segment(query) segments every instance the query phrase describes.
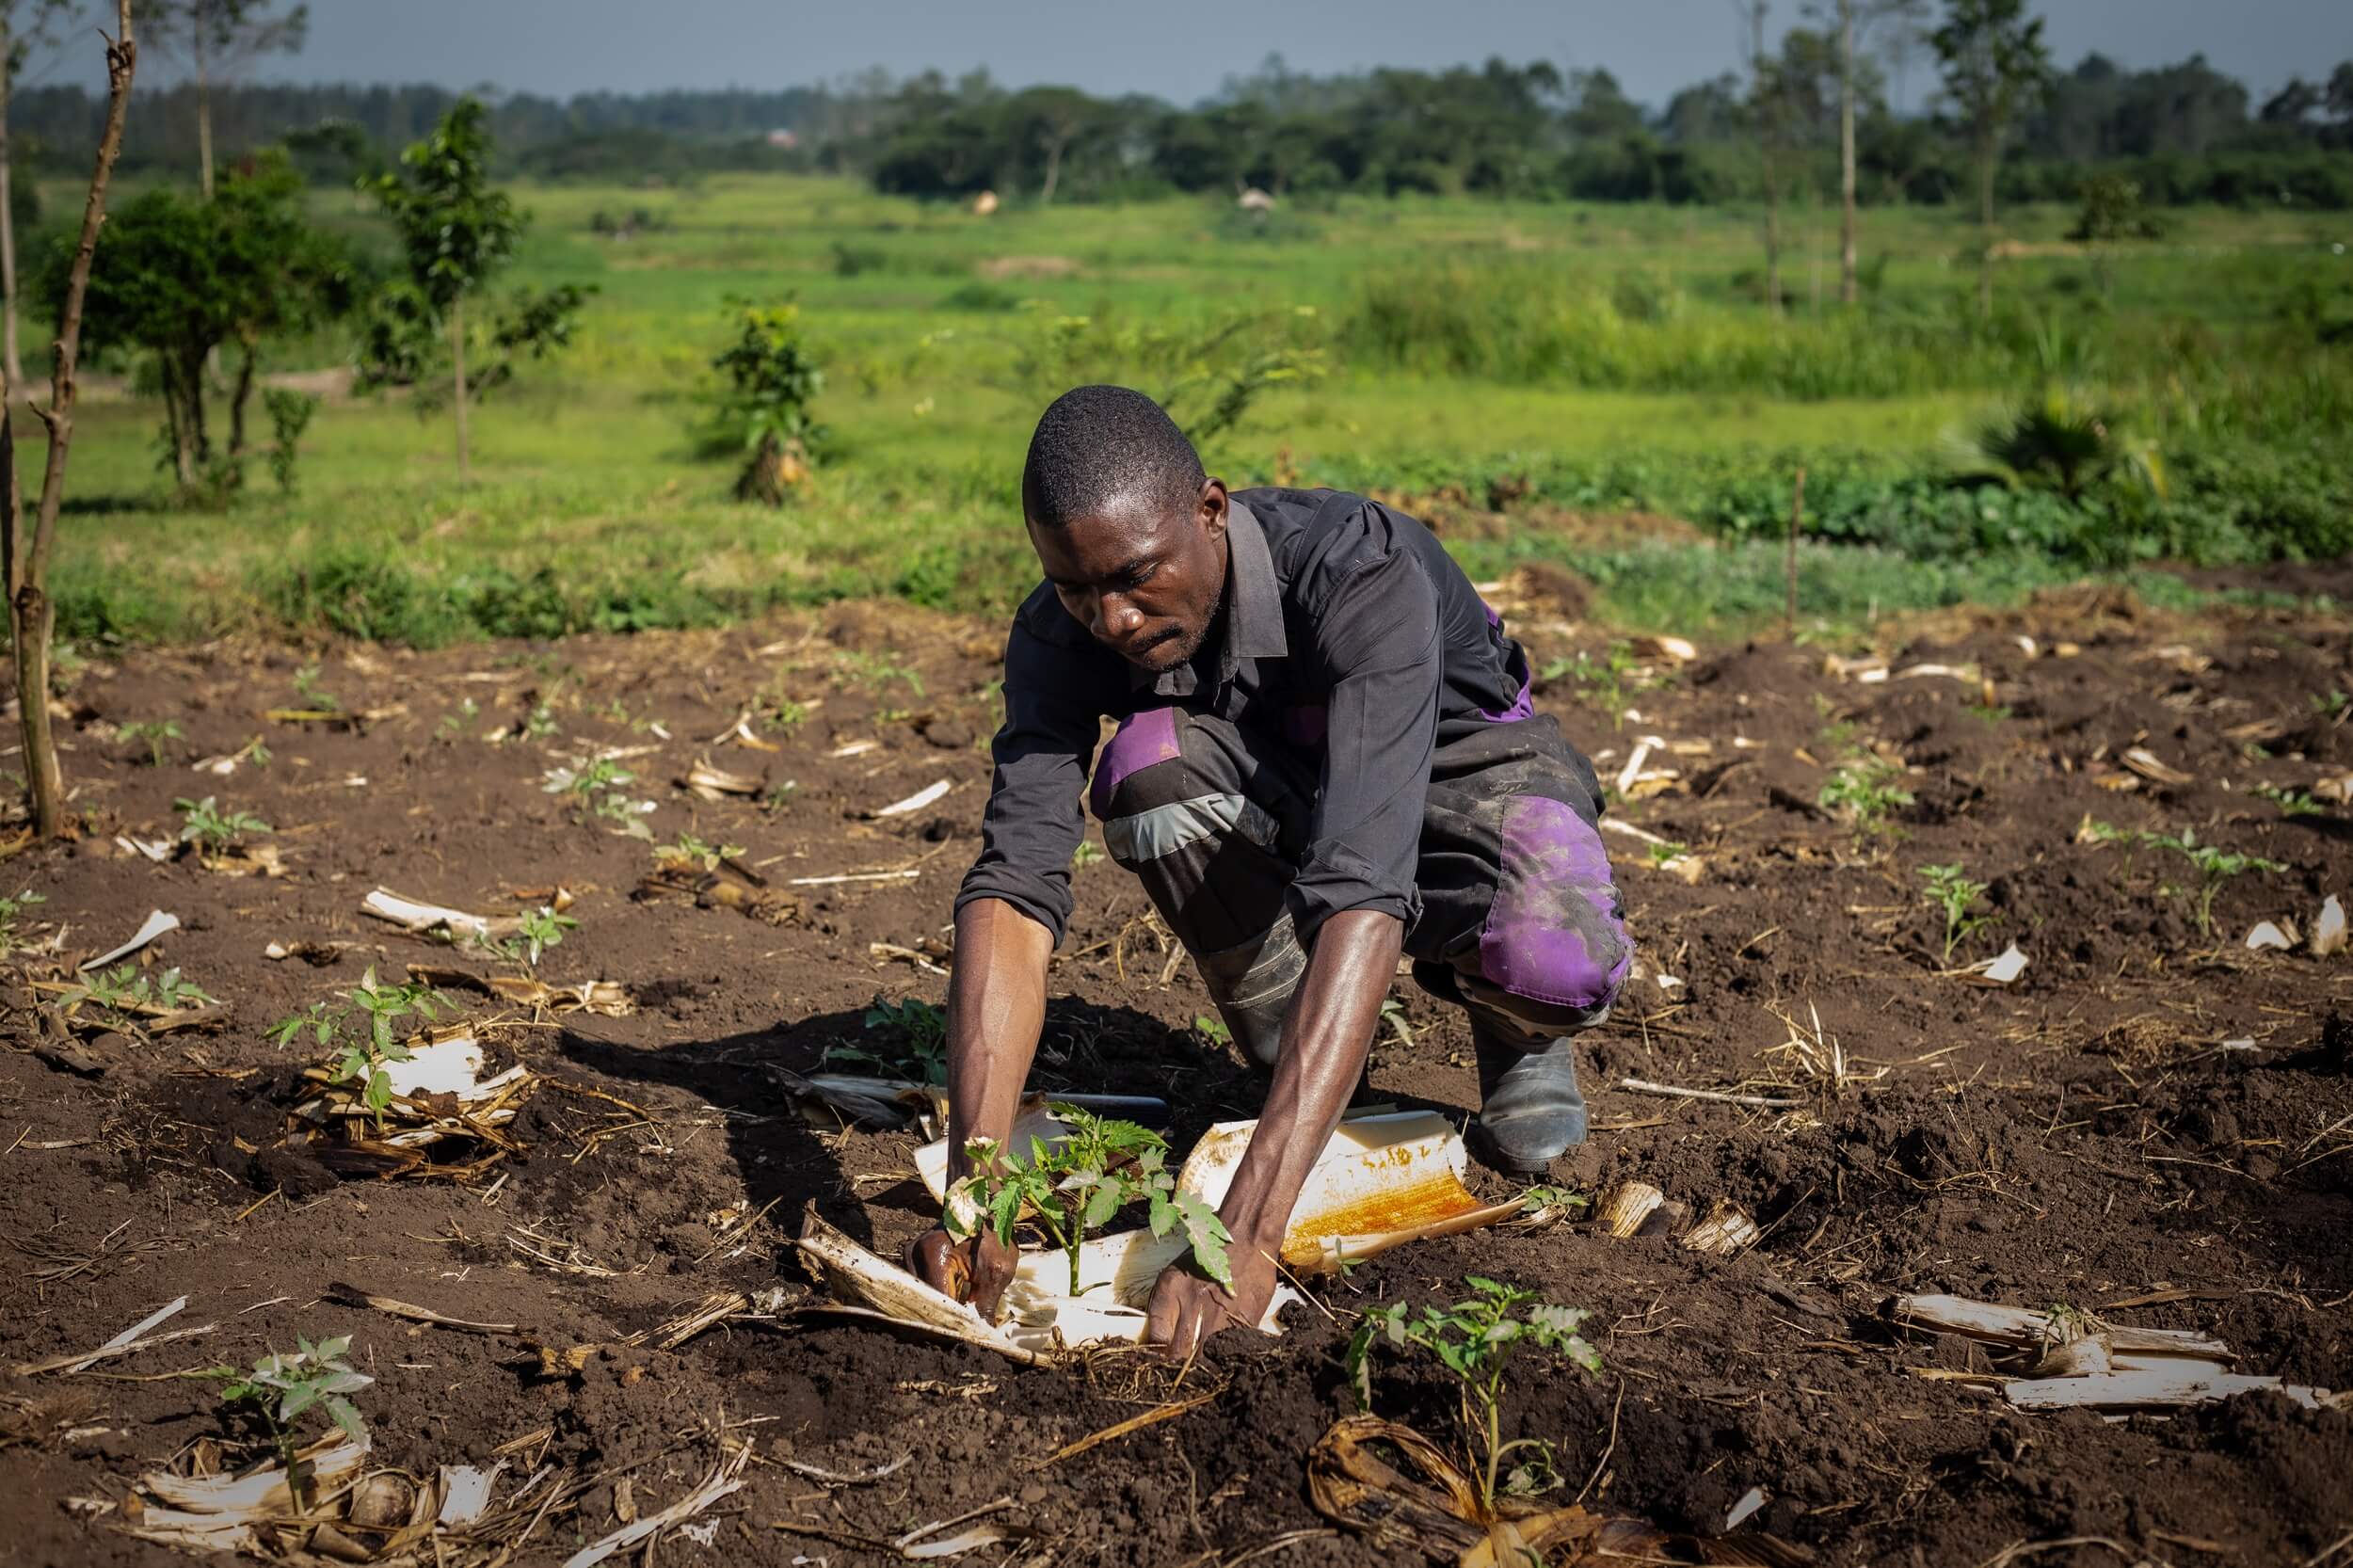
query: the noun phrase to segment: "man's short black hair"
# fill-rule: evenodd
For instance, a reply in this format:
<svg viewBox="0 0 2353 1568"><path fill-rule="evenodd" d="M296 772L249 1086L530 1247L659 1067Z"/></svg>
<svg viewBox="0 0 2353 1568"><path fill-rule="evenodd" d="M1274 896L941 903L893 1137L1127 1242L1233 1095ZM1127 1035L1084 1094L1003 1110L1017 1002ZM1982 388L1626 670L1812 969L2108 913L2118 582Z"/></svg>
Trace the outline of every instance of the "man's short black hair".
<svg viewBox="0 0 2353 1568"><path fill-rule="evenodd" d="M1041 527L1059 528L1074 519L1141 502L1157 513L1191 512L1206 478L1196 450L1156 401L1130 388L1100 384L1077 387L1054 400L1040 419L1028 450L1023 477L1023 504L1028 517Z"/></svg>

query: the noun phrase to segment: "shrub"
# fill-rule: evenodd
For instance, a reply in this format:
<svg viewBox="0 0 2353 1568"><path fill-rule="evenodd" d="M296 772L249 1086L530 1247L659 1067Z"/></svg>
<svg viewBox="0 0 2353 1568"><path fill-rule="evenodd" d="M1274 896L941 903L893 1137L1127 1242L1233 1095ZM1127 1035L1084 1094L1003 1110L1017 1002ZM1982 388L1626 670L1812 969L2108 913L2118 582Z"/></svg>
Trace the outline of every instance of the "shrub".
<svg viewBox="0 0 2353 1568"><path fill-rule="evenodd" d="M736 486L737 498L777 505L806 476L810 449L824 434L810 408L824 385L824 375L803 343L799 308L790 300L764 306L738 298L734 303L736 340L712 359L712 365L726 377L704 444L721 450L740 450L747 455Z"/></svg>

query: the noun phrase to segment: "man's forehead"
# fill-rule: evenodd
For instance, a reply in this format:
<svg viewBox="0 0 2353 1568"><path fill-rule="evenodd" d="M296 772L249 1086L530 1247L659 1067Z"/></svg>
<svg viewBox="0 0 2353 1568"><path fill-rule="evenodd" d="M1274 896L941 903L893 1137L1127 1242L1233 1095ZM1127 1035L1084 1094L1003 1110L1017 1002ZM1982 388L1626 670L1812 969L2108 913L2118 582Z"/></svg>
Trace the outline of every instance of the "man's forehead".
<svg viewBox="0 0 2353 1568"><path fill-rule="evenodd" d="M1040 555L1101 569L1151 559L1181 543L1192 517L1137 504L1075 517L1058 527L1042 527L1032 521L1028 530Z"/></svg>

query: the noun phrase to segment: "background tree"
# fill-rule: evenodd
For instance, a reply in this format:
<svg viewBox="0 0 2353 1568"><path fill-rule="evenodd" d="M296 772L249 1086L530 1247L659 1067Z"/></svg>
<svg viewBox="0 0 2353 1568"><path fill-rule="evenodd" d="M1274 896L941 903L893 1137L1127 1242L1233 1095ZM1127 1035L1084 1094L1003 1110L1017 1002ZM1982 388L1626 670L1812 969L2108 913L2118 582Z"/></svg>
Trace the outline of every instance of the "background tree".
<svg viewBox="0 0 2353 1568"><path fill-rule="evenodd" d="M296 338L349 312L363 288L350 253L337 235L311 225L305 215L302 180L285 152L274 150L232 168L215 197L222 271L229 285L231 339L241 353L231 393L229 456L241 457L248 450L248 414L262 344L268 339Z"/></svg>
<svg viewBox="0 0 2353 1568"><path fill-rule="evenodd" d="M11 150L8 132L9 97L16 79L32 50L53 40L56 27L76 8L79 0L0 0L0 360L10 386L24 380L19 346L17 265Z"/></svg>
<svg viewBox="0 0 2353 1568"><path fill-rule="evenodd" d="M1752 82L1743 111L1757 152L1764 200L1767 268L1765 294L1769 308L1777 313L1781 308L1782 202L1794 176L1803 174L1807 148L1824 143L1835 125L1837 69L1834 44L1821 34L1794 27L1784 36L1778 56L1766 50L1769 0L1736 0L1736 9L1750 31L1743 46Z"/></svg>
<svg viewBox="0 0 2353 1568"><path fill-rule="evenodd" d="M431 136L404 152L399 169L377 176L370 186L401 237L416 304L445 333L452 358L458 477L462 485L470 478L467 376L465 360L465 302L511 255L522 228L509 197L489 187L486 171L490 151L483 104L468 97L452 107Z"/></svg>
<svg viewBox="0 0 2353 1568"><path fill-rule="evenodd" d="M50 656L56 609L45 589L72 437L83 298L105 210L106 190L122 137L136 54L132 29L131 0L118 0L118 37L107 44L108 104L54 346L50 403L36 408L49 440L32 538L25 540L9 408L13 384L0 384L0 566L4 566L10 615L25 778L33 831L39 838L57 837L64 829L64 789L48 710Z"/></svg>
<svg viewBox="0 0 2353 1568"><path fill-rule="evenodd" d="M2043 19L2025 15L2025 0L1947 0L1944 21L1930 36L1939 59L1945 91L1966 133L1977 170L1983 248L1979 289L1980 313L1991 315L1995 175L2005 138L2013 124L2046 94L2051 73L2048 51L2042 38Z"/></svg>
<svg viewBox="0 0 2353 1568"><path fill-rule="evenodd" d="M1035 148L1044 160L1037 197L1041 205L1051 205L1060 182L1064 155L1079 137L1103 135L1108 130L1106 105L1075 88L1046 86L1030 88L1016 95L1007 106L1016 139Z"/></svg>
<svg viewBox="0 0 2353 1568"><path fill-rule="evenodd" d="M717 395L712 421L702 433L702 447L711 453L742 453L745 459L734 490L738 499L778 505L807 475L810 447L824 432L812 417L811 405L823 387L824 376L802 341L798 306L789 301L768 306L740 299L731 302L736 314L737 339L711 361L726 379Z"/></svg>
<svg viewBox="0 0 2353 1568"><path fill-rule="evenodd" d="M1832 0L1828 14L1834 23L1837 47L1841 215L1840 246L1840 301L1852 306L1859 297L1858 224L1858 171L1856 129L1859 74L1868 64L1863 54L1868 33L1881 22L1891 23L1906 37L1927 14L1927 0ZM1818 1L1811 9L1821 15L1824 8Z"/></svg>
<svg viewBox="0 0 2353 1568"><path fill-rule="evenodd" d="M108 221L98 242L98 260L83 298L83 329L92 354L120 349L152 353L161 383L175 474L184 489L197 487L214 456L203 397L206 364L226 344L243 350L232 397L229 457L244 454L248 408L262 343L267 338L302 333L350 306L355 286L348 257L339 240L309 224L303 212L301 183L282 152L231 167L209 202L160 187L134 199ZM44 293L60 311L72 283L72 252L61 250L51 257Z"/></svg>
<svg viewBox="0 0 2353 1568"><path fill-rule="evenodd" d="M197 95L198 136L201 191L209 200L216 189L211 89L215 81L233 81L255 59L264 55L299 53L307 38L309 5L300 3L282 15L273 13L279 0L161 0L152 8L151 39L157 49L186 60L193 72Z"/></svg>

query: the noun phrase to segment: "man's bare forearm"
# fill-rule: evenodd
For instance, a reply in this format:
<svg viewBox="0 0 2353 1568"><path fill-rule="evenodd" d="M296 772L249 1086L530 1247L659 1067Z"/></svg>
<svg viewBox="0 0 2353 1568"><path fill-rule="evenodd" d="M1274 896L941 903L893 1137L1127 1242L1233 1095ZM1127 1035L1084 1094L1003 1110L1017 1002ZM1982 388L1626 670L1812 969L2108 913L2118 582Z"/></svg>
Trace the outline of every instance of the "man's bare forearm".
<svg viewBox="0 0 2353 1568"><path fill-rule="evenodd" d="M950 1180L969 1175L965 1147L975 1139L1005 1141L1015 1119L1043 1023L1048 967L1054 941L1048 929L1007 902L978 898L957 914L955 952L949 993L947 1058L949 1087Z"/></svg>
<svg viewBox="0 0 2353 1568"><path fill-rule="evenodd" d="M1309 965L1285 1018L1280 1056L1260 1120L1220 1211L1237 1244L1277 1254L1306 1177L1331 1138L1362 1075L1374 1028L1401 951L1402 922L1378 911L1350 910L1328 917L1317 936Z"/></svg>

